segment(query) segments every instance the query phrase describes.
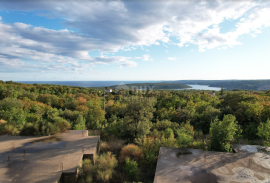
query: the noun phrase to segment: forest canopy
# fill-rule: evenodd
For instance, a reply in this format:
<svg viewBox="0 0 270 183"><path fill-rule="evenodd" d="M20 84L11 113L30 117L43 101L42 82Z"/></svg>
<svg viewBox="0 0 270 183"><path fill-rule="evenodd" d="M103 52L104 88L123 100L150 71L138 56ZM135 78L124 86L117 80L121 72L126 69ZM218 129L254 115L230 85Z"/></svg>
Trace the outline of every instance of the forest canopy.
<svg viewBox="0 0 270 183"><path fill-rule="evenodd" d="M119 177L110 170L108 176L116 182L131 181L147 181L152 180L160 147L179 147L231 152L232 144L244 139L248 142L262 141L265 145L269 145L270 137L269 131L270 127L270 91L229 91L225 90L217 91L173 90L143 90L139 91L129 90L120 90L116 92L110 92L103 94L103 90L92 88L77 87L43 84L23 84L10 81L4 82L0 80L0 135L51 135L71 129L76 130L83 130L98 131L101 137L101 151L104 155L99 157L102 164L104 156L112 158L112 168L126 171L125 176ZM116 165L116 159L109 152L114 152L119 160L119 166ZM102 181L100 177L93 176L93 180Z"/></svg>

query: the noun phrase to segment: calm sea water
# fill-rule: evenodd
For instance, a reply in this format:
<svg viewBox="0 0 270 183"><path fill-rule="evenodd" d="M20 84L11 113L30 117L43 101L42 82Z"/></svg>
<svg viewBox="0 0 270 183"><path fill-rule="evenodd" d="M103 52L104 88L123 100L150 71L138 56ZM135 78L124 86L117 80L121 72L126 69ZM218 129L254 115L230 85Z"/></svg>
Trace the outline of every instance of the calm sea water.
<svg viewBox="0 0 270 183"><path fill-rule="evenodd" d="M102 87L109 86L118 85L122 83L126 84L137 83L154 83L165 82L163 81L15 81L17 82L31 84L37 83L40 84L48 84L65 85L70 86L89 87ZM194 85L186 84L192 87L187 89L205 90L212 90L217 91L222 89L219 87L209 87L209 85ZM182 89L175 89L178 90L184 90Z"/></svg>
<svg viewBox="0 0 270 183"><path fill-rule="evenodd" d="M221 89L221 87L209 87L209 85L196 85L186 84L188 85L192 87L193 88L187 88L190 89L203 90L207 90L220 91ZM184 89L180 89L178 90L182 90Z"/></svg>

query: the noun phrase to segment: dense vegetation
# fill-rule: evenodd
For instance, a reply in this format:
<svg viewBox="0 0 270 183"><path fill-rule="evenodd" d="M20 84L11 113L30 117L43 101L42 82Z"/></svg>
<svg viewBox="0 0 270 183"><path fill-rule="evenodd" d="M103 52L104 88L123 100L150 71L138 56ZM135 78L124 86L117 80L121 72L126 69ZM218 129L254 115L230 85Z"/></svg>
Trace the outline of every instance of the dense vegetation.
<svg viewBox="0 0 270 183"><path fill-rule="evenodd" d="M134 181L145 182L153 182L159 147L171 147L198 148L206 150L226 151L232 152L232 143L242 142L249 143L263 143L268 146L270 139L270 91L256 93L249 91L227 91L209 92L197 92L193 90L165 91L141 91L137 92L120 90L116 93L107 93L103 99L103 91L95 89L54 85L26 84L0 81L0 135L52 135L70 129L89 129L91 133L99 133L102 140L100 144L101 155L96 157L96 164L92 165L90 161L84 161L80 172L79 182L130 182ZM103 101L105 97L105 106Z"/></svg>

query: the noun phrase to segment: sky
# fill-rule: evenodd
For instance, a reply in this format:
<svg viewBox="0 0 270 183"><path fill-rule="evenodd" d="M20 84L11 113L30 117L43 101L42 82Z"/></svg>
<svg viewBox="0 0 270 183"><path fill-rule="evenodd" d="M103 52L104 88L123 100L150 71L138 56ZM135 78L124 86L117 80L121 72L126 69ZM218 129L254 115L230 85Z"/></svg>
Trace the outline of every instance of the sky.
<svg viewBox="0 0 270 183"><path fill-rule="evenodd" d="M266 0L259 1L247 0L234 1L230 0L196 0L192 1L178 0L136 0L98 0L0 0L0 80L27 81L75 81L130 80L134 81L141 80L185 80L196 79L205 80L210 79L214 80L229 79L270 79L270 1Z"/></svg>

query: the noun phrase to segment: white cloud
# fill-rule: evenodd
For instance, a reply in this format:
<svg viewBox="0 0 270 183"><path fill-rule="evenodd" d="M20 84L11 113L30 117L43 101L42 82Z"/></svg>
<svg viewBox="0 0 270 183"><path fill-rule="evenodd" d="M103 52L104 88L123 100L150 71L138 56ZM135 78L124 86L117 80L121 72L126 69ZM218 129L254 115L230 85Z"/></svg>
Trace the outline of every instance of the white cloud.
<svg viewBox="0 0 270 183"><path fill-rule="evenodd" d="M99 57L95 57L90 59L89 61L93 63L104 64L117 63L119 65L126 67L136 67L137 65L137 63L133 61L129 60L133 58L129 57L117 56L106 57L108 56L101 56Z"/></svg>
<svg viewBox="0 0 270 183"><path fill-rule="evenodd" d="M134 57L134 59L139 59L143 61L153 61L153 60L149 54L145 54L147 55L143 55L142 57Z"/></svg>
<svg viewBox="0 0 270 183"><path fill-rule="evenodd" d="M31 25L19 22L12 24L7 24L2 22L2 17L0 17L0 65L8 68L21 66L29 70L31 66L37 68L44 70L55 70L60 69L60 71L72 70L72 67L80 67L73 71L78 72L91 66L91 64L117 64L123 67L134 67L138 64L131 60L139 58L119 57L90 57L88 51L98 50L103 53L110 52L117 52L118 50L131 51L144 46L176 44L181 47L194 44L198 46L199 51L203 52L209 49L217 48L226 49L242 43L237 39L244 34L248 34L254 37L261 32L265 28L270 26L270 3L266 1L255 1L251 0L239 1L226 1L218 0L197 2L197 0L189 1L152 1L148 2L138 1L76 1L70 0L68 3L63 1L28 1L2 0L0 10L18 10L28 12L39 12L37 16L43 16L49 18L58 18L63 19L63 25L67 28L59 31L41 27L35 27ZM223 22L232 20L236 21L235 28L222 34L219 25ZM149 55L145 55L139 59L146 61L154 61ZM175 61L174 56L167 59ZM75 28L78 32L69 31ZM47 13L39 13L44 10Z"/></svg>
<svg viewBox="0 0 270 183"><path fill-rule="evenodd" d="M122 62L119 64L120 68L125 67L136 67L137 65L137 63L132 61L124 61L126 62Z"/></svg>
<svg viewBox="0 0 270 183"><path fill-rule="evenodd" d="M101 45L95 45L95 43L91 43L91 39L84 39L84 37L67 30L59 30L59 31L38 27L33 27L30 25L22 23L6 24L0 21L0 63L1 67L0 71L6 72L31 71L46 70L51 71L83 73L84 72L88 72L92 64L122 63L123 66L129 67L133 67L138 64L129 60L132 58L124 57L89 57L88 51L95 47L99 47Z"/></svg>
<svg viewBox="0 0 270 183"><path fill-rule="evenodd" d="M179 59L175 57L168 57L167 59L171 61L175 61Z"/></svg>
<svg viewBox="0 0 270 183"><path fill-rule="evenodd" d="M97 47L103 52L110 51L116 51L127 46L142 46L155 44L156 45L160 44L159 42L168 43L171 36L175 36L179 41L178 45L183 47L186 43L198 45L200 50L211 49L219 46L226 45L230 47L239 44L237 40L239 34L249 33L251 23L255 23L255 29L260 29L261 26L268 26L269 16L269 2L258 2L250 0L240 1L203 1L203 3L199 3L195 0L191 1L159 1L155 2L129 1L74 1L70 0L69 3L58 1L42 1L34 3L26 1L22 2L4 1L2 4L2 9L8 9L29 11L38 10L46 10L50 13L39 13L39 16L51 17L59 17L65 20L64 24L68 27L78 29L81 33L85 34L87 39L92 38L91 43L96 46L95 43L102 45ZM216 26L225 21L232 20L240 19L237 25L237 33L233 32L229 32L222 35Z"/></svg>
<svg viewBox="0 0 270 183"><path fill-rule="evenodd" d="M153 61L153 60L148 53L147 55L143 55L142 60L145 61Z"/></svg>

